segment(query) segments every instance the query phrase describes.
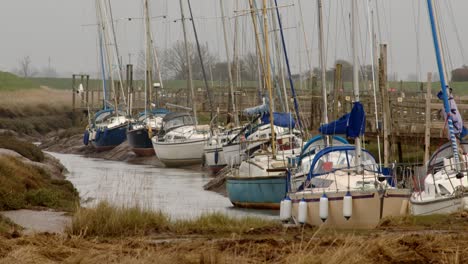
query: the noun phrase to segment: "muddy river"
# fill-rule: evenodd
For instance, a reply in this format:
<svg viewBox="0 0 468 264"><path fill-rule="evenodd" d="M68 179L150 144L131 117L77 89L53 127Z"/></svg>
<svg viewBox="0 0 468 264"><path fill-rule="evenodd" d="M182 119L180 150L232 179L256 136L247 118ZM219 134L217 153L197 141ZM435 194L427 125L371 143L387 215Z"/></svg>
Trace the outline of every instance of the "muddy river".
<svg viewBox="0 0 468 264"><path fill-rule="evenodd" d="M153 210L160 210L175 218L192 218L208 212L220 212L235 216L257 216L274 219L278 217L279 211L243 209L234 208L227 197L210 191L205 191L203 187L211 178L203 172L185 169L159 168L147 165L138 165L83 157L78 155L50 153L59 159L68 170L67 179L72 182L80 194L82 206L91 207L104 200L119 206L139 206Z"/></svg>

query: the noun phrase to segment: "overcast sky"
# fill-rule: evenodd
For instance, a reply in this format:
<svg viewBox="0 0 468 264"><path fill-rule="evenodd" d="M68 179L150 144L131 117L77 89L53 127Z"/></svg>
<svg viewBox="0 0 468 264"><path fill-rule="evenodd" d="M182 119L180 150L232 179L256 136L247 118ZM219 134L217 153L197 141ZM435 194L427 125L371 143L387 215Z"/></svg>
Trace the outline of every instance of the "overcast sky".
<svg viewBox="0 0 468 264"><path fill-rule="evenodd" d="M25 56L30 56L35 67L46 67L49 59L58 72L75 73L92 73L97 71L98 65L96 26L91 25L96 22L95 0L0 0L0 70L10 70L18 66L18 61ZM373 10L375 29L378 40L389 44L390 72L397 72L399 78L405 78L413 72L425 76L427 71L436 71L434 53L428 24L426 0L371 0L369 10ZM318 67L317 22L316 0L278 0L281 10L293 72L305 71L310 67ZM440 5L441 23L444 42L448 44L447 60L449 68L467 64L464 46L468 43L468 22L465 17L468 10L468 0L434 0ZM324 0L325 29L327 52L327 67L333 67L334 61L341 58L349 60L351 56L349 24L350 0ZM207 43L214 54L225 57L224 42L220 14L219 0L191 0L201 42ZM179 0L151 0L151 15L155 17L167 14L167 19L155 18L152 24L156 43L159 50L170 47L173 42L182 39L181 22L173 22L180 17ZM232 55L235 17L237 17L238 43L239 56L255 49L250 16L241 12L247 8L248 0L224 0L226 13L230 17L229 22L230 49ZM129 62L129 54L135 64L135 54L144 48L143 21L136 19L131 21L119 20L116 25L119 48L125 63ZM360 32L360 43L359 51L361 63L370 63L370 59L367 0L359 0ZM114 18L142 17L142 0L111 0ZM190 37L193 41L193 34L190 26ZM305 24L301 25L301 12ZM189 9L185 5L186 16ZM257 0L259 7L262 1Z"/></svg>

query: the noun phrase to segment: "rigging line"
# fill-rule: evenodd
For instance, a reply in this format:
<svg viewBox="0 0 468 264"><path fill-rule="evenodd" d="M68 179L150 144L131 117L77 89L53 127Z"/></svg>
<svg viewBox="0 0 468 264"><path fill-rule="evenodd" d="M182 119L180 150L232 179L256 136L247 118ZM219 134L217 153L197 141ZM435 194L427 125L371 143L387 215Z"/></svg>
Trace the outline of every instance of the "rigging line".
<svg viewBox="0 0 468 264"><path fill-rule="evenodd" d="M211 88L209 86L205 68L203 58L201 51L200 45L194 19L190 0L187 0L189 11L190 16L193 28L193 31L196 42L196 45L200 61L205 87L207 93L209 105L210 105L210 120L214 119L213 118L214 108L212 100ZM237 122L236 125L238 125Z"/></svg>
<svg viewBox="0 0 468 264"><path fill-rule="evenodd" d="M444 25L444 21L441 16L441 12L442 10L440 6L438 1L437 0L434 4L435 8L434 13L435 13L435 17L437 21L436 25L437 27L437 33L439 40L439 42L444 42L439 45L441 45L440 50L442 57L442 62L444 71L443 71L445 79L448 86L450 80L448 74L449 76L449 72L447 69L447 64L449 64L452 68L450 53L447 51L448 47L447 39L445 36L446 31ZM449 53L448 55L447 57L447 53Z"/></svg>
<svg viewBox="0 0 468 264"><path fill-rule="evenodd" d="M371 45L370 52L371 56L372 82L373 93L375 110L375 119L376 131L380 130L379 129L378 107L377 102L376 85L376 81L374 59L375 54L374 53L373 45ZM367 3L367 20L369 35L372 41L373 38L372 35L373 35L371 25L370 4L370 0ZM379 164L382 164L381 151L380 140L380 136L378 132L377 134L378 156L379 160Z"/></svg>
<svg viewBox="0 0 468 264"><path fill-rule="evenodd" d="M301 27L303 33L304 39L305 48L307 56L307 62L311 76L312 78L313 73L312 69L311 60L312 60L309 48L310 48L308 42L307 33L306 35L305 28L303 27ZM297 0L299 9L299 14L301 23L304 24L304 21L302 9L301 0Z"/></svg>
<svg viewBox="0 0 468 264"><path fill-rule="evenodd" d="M378 4L379 0L375 0L376 9L377 23L378 32L379 38L379 42L382 43L384 42L382 36L381 26L380 13L379 5Z"/></svg>
<svg viewBox="0 0 468 264"><path fill-rule="evenodd" d="M442 21L442 26L443 32L442 30L444 44L443 46L445 54L449 54L445 57L448 57L448 59L447 63L450 67L450 71L446 71L447 79L450 82L449 76L451 72L455 67L454 63L452 62L454 61L451 52L449 52L448 32L450 32L446 29L448 29L446 20L445 20L442 18L447 16L441 16L440 18L439 16L439 21ZM439 10L442 10L440 7ZM439 3L438 3L439 5L441 4Z"/></svg>
<svg viewBox="0 0 468 264"><path fill-rule="evenodd" d="M334 52L333 63L336 64L338 51L338 42L339 44L338 37L339 32L338 26L339 22L338 9L337 9L339 5L336 5L335 8L335 15L336 13L335 19L336 17L334 25L335 27L334 33L335 31L334 42ZM336 100L335 98L334 100Z"/></svg>
<svg viewBox="0 0 468 264"><path fill-rule="evenodd" d="M351 34L349 29L348 31L349 23L346 23L350 21L349 19L349 15L345 14L344 9L343 7L341 10L341 11L344 32L344 39L345 39L344 43L346 43L350 42L350 36L347 35L348 33ZM348 58L351 54L350 50L349 45L345 45L347 54L348 56ZM342 7L344 4L344 0L342 0Z"/></svg>
<svg viewBox="0 0 468 264"><path fill-rule="evenodd" d="M324 65L326 66L328 61L329 56L328 55L330 43L330 24L332 23L327 23L326 44L325 48ZM332 1L329 1L328 12L328 17L325 18L324 21L331 21L331 19ZM327 69L325 66L325 72Z"/></svg>
<svg viewBox="0 0 468 264"><path fill-rule="evenodd" d="M460 36L459 30L456 22L455 21L455 15L453 9L453 7L451 1L446 1L447 5L448 4L449 13L450 20L451 18L452 27L455 31L456 36L457 38L459 51L462 58L464 64L466 62L465 57L465 53L462 42Z"/></svg>
<svg viewBox="0 0 468 264"><path fill-rule="evenodd" d="M414 26L416 41L416 66L417 80L419 83L422 79L421 68L420 49L420 32L419 28L420 24L419 25L420 19L420 4L418 0L418 4L417 15L414 16ZM415 7L415 3L413 0L412 3L413 14L416 13Z"/></svg>

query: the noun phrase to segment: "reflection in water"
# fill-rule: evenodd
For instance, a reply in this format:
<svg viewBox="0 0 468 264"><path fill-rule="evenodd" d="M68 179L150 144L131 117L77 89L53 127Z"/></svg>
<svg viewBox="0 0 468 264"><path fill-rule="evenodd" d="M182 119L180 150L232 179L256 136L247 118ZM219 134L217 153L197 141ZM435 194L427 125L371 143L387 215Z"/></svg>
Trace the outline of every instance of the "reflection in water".
<svg viewBox="0 0 468 264"><path fill-rule="evenodd" d="M197 216L203 213L216 212L222 212L230 215L241 216L258 216L276 219L277 211L250 210L233 208L228 198L216 193L203 190L203 185L211 179L201 172L179 169L160 168L144 165L134 165L122 162L117 162L98 159L86 158L77 155L50 153L59 159L69 172L67 179L71 181L79 192L83 206L92 206L101 201L106 200L116 205L131 206L136 205L153 210L160 210L175 218L189 218Z"/></svg>

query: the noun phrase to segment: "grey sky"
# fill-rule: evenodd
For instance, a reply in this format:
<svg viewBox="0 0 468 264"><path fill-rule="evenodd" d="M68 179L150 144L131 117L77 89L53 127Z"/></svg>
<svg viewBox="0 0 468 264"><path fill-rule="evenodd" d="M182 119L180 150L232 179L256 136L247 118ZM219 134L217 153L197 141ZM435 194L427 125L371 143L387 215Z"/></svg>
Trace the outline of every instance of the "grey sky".
<svg viewBox="0 0 468 264"><path fill-rule="evenodd" d="M83 25L95 23L96 18L93 0L1 0L0 17L0 70L10 70L16 67L20 58L29 54L36 68L46 66L50 57L55 68L60 72L74 73L85 72L96 72L98 67L96 27ZM379 39L389 44L390 72L397 72L400 78L406 78L409 73L421 72L424 78L426 71L436 71L433 48L429 32L426 0L378 0L379 9L373 17L381 22L376 29ZM304 33L299 25L300 19L298 0L278 0L281 10L287 40L288 51L291 57L291 64L294 72L305 71L310 65L315 68L318 64L316 0L301 0L306 36L308 42L311 59L309 61L305 48ZM333 67L334 60L339 58L350 59L349 22L350 0L324 0L325 28L327 40L327 67ZM468 0L452 0L448 1L436 0L444 17L442 22L445 39L449 44L449 68L466 63L464 44L468 42L468 28L464 16L468 8ZM225 57L222 29L220 19L219 0L191 0L201 42L207 42L212 52L221 57ZM153 29L158 49L170 47L171 43L182 38L180 22L172 22L180 17L179 0L151 0L151 16L169 15L168 19L154 19ZM121 20L116 25L120 51L125 63L128 63L128 53L132 54L134 63L136 53L143 49L144 41L142 20L127 21ZM142 0L111 0L115 18L142 17ZM360 21L360 60L369 63L370 59L366 0L361 0L359 5ZM238 16L239 48L241 54L254 49L253 35L250 16ZM235 0L226 0L226 14L232 17L229 21L231 39L233 35ZM248 0L238 0L238 9L243 10L247 8ZM461 43L457 40L453 24L457 25ZM371 0L371 9L376 10L376 0ZM418 66L418 49L421 67ZM420 36L418 48L416 38ZM185 6L186 16L189 10Z"/></svg>

